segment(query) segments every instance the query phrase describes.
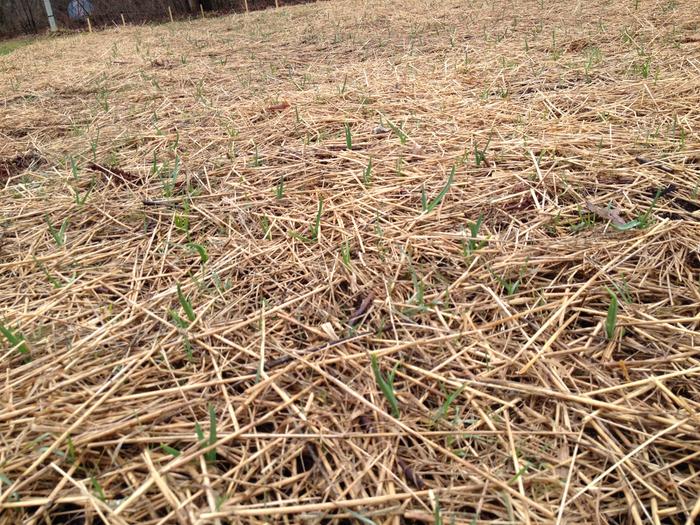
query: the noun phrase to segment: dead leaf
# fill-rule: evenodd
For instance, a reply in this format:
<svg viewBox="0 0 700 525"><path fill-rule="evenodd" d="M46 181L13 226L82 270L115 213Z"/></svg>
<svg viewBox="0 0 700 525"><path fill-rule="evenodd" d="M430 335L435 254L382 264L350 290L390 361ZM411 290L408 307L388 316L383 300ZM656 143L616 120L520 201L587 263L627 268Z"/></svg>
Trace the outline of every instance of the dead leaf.
<svg viewBox="0 0 700 525"><path fill-rule="evenodd" d="M282 111L290 107L289 103L285 101L279 104L268 107L267 110L272 112L277 111Z"/></svg>
<svg viewBox="0 0 700 525"><path fill-rule="evenodd" d="M369 292L367 296L363 299L358 307L348 320L348 324L353 325L358 321L368 312L372 305L374 298L374 292Z"/></svg>
<svg viewBox="0 0 700 525"><path fill-rule="evenodd" d="M586 205L587 209L596 215L601 218L609 221L618 226L624 226L626 223L620 216L621 209L617 208L599 206L594 204L589 201L586 201Z"/></svg>

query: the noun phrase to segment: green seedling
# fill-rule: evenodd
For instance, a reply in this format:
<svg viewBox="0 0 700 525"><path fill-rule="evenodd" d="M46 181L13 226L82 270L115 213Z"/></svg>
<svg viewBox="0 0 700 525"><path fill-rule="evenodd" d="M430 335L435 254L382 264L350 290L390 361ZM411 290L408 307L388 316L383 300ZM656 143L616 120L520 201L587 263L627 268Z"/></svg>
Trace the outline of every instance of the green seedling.
<svg viewBox="0 0 700 525"><path fill-rule="evenodd" d="M166 198L172 197L174 192L175 186L180 170L180 157L176 155L174 168L172 170L165 178L163 185L163 193ZM159 171L164 168L156 168L156 159L154 151L154 158L153 165L152 169L156 169L156 173Z"/></svg>
<svg viewBox="0 0 700 525"><path fill-rule="evenodd" d="M186 245L188 249L192 250L197 252L200 258L200 263L203 268L209 258L208 253L206 249L203 245L191 242Z"/></svg>
<svg viewBox="0 0 700 525"><path fill-rule="evenodd" d="M373 353L371 356L371 366L374 376L376 382L389 403L393 417L398 418L400 417L400 412L397 398L395 394L393 385L395 377L399 364L397 363L388 375L385 378L380 369L377 356Z"/></svg>
<svg viewBox="0 0 700 525"><path fill-rule="evenodd" d="M309 237L305 236L296 232L291 232L290 235L306 243L317 242L319 237L320 229L320 223L322 214L323 206L323 198L321 197L318 202L318 208L315 220L314 225L311 229Z"/></svg>
<svg viewBox="0 0 700 525"><path fill-rule="evenodd" d="M425 287L423 281L418 276L412 264L409 263L409 269L414 289L414 294L411 301L415 302L418 306L418 311L424 311L427 309L424 298L424 289Z"/></svg>
<svg viewBox="0 0 700 525"><path fill-rule="evenodd" d="M178 147L179 145L180 137L178 129L176 127L175 131L176 137L174 142L170 147L170 148L173 152L177 152Z"/></svg>
<svg viewBox="0 0 700 525"><path fill-rule="evenodd" d="M527 463L525 464L519 468L515 475L509 480L508 484L511 485L517 482L520 477L526 472L528 468L528 464Z"/></svg>
<svg viewBox="0 0 700 525"><path fill-rule="evenodd" d="M78 206L84 205L87 199L93 190L96 184L94 176L90 185L86 192L82 197L78 191L73 189L75 202Z"/></svg>
<svg viewBox="0 0 700 525"><path fill-rule="evenodd" d="M519 276L517 280L512 280L496 275L490 268L489 271L493 278L497 280L500 285L506 293L506 295L515 295L517 292L521 283L524 271L524 267L519 270Z"/></svg>
<svg viewBox="0 0 700 525"><path fill-rule="evenodd" d="M163 451L170 455L174 457L178 457L182 454L181 453L180 451L166 444L161 444L160 447Z"/></svg>
<svg viewBox="0 0 700 525"><path fill-rule="evenodd" d="M54 288L59 288L63 285L54 277L50 274L48 270L36 257L32 256L36 265L41 269L46 276L48 281L52 284Z"/></svg>
<svg viewBox="0 0 700 525"><path fill-rule="evenodd" d="M652 212L655 206L657 201L661 195L663 190L658 190L649 207L645 213L639 215L638 218L621 225L613 223L611 223L614 228L621 231L631 230L636 228L641 229L645 229L649 224Z"/></svg>
<svg viewBox="0 0 700 525"><path fill-rule="evenodd" d="M480 168L482 164L486 164L486 153L492 138L491 134L482 150L475 141L474 146L474 154L475 164L477 168Z"/></svg>
<svg viewBox="0 0 700 525"><path fill-rule="evenodd" d="M435 500L433 513L434 525L443 525L443 519L440 505L439 500L436 496Z"/></svg>
<svg viewBox="0 0 700 525"><path fill-rule="evenodd" d="M408 137L404 131L403 128L396 125L392 122L388 120L387 121L387 122L390 127L399 139L401 144L405 145Z"/></svg>
<svg viewBox="0 0 700 525"><path fill-rule="evenodd" d="M90 141L90 146L92 154L93 162L97 162L97 149L98 147L100 134L100 130L98 128L96 135L96 137Z"/></svg>
<svg viewBox="0 0 700 525"><path fill-rule="evenodd" d="M448 192L454 180L456 168L457 167L453 166L450 174L446 183L437 196L432 200L428 203L424 188L423 189L421 199L423 213L429 213L435 209L442 201Z"/></svg>
<svg viewBox="0 0 700 525"><path fill-rule="evenodd" d="M174 224L176 228L186 235L189 240L189 231L190 227L189 216L189 210L190 204L186 197L182 203L183 213L176 213L173 218Z"/></svg>
<svg viewBox="0 0 700 525"><path fill-rule="evenodd" d="M467 258L471 257L475 252L485 246L488 242L484 241L478 241L477 238L484 219L483 214L480 214L476 222L474 223L469 222L467 225L470 232L470 237L463 245L463 255Z"/></svg>
<svg viewBox="0 0 700 525"><path fill-rule="evenodd" d="M217 420L215 410L213 406L209 405L208 409L209 415L209 436L206 440L203 430L197 421L195 424L195 431L201 447L206 448L216 443L217 439ZM210 463L217 461L216 460L216 450L212 449L205 453L205 460Z"/></svg>
<svg viewBox="0 0 700 525"><path fill-rule="evenodd" d="M214 283L216 288L219 292L223 292L229 290L232 286L231 280L227 279L223 283L218 273L214 270L212 270L212 280Z"/></svg>
<svg viewBox="0 0 700 525"><path fill-rule="evenodd" d="M109 111L109 105L107 92L103 86L97 94L96 92L96 99L102 110L106 112Z"/></svg>
<svg viewBox="0 0 700 525"><path fill-rule="evenodd" d="M372 178L372 157L370 157L367 165L363 171L363 184L367 187L371 184Z"/></svg>
<svg viewBox="0 0 700 525"><path fill-rule="evenodd" d="M366 516L355 511L350 510L349 513L351 515L359 522L365 525L377 525L377 523L371 519Z"/></svg>
<svg viewBox="0 0 700 525"><path fill-rule="evenodd" d="M632 302L632 298L629 285L624 278L619 282L614 282L612 283L617 293L620 297L623 302L628 304Z"/></svg>
<svg viewBox="0 0 700 525"><path fill-rule="evenodd" d="M352 135L350 125L347 123L345 123L344 126L345 133L346 149L351 150L352 150Z"/></svg>
<svg viewBox="0 0 700 525"><path fill-rule="evenodd" d="M77 164L74 158L71 156L70 158L71 172L74 180L78 181L78 169Z"/></svg>
<svg viewBox="0 0 700 525"><path fill-rule="evenodd" d="M74 444L70 435L66 439L67 448L66 457L71 464L74 464L77 458L76 451Z"/></svg>
<svg viewBox="0 0 700 525"><path fill-rule="evenodd" d="M617 296L609 289L606 288L610 296L610 303L607 314L605 325L606 335L608 340L612 340L614 337L617 322L618 302Z"/></svg>
<svg viewBox="0 0 700 525"><path fill-rule="evenodd" d="M0 322L0 332L5 338L11 346L17 349L20 354L28 355L30 353L25 341L25 338L21 332L12 329L6 326L4 323Z"/></svg>
<svg viewBox="0 0 700 525"><path fill-rule="evenodd" d="M94 492L101 501L105 502L106 500L106 496L104 491L97 479L93 476L92 475L91 480Z"/></svg>
<svg viewBox="0 0 700 525"><path fill-rule="evenodd" d="M191 302L184 294L179 283L176 286L177 290L177 294L179 302L189 321L189 322L193 322L195 320L196 316L192 306Z"/></svg>
<svg viewBox="0 0 700 525"><path fill-rule="evenodd" d="M585 212L579 207L578 211L579 217L579 222L570 226L571 231L574 232L582 231L582 230L593 227L595 223L595 215L589 212Z"/></svg>
<svg viewBox="0 0 700 525"><path fill-rule="evenodd" d="M187 235L189 232L189 219L187 215L183 214L175 214L174 219L174 224L176 228L182 232Z"/></svg>
<svg viewBox="0 0 700 525"><path fill-rule="evenodd" d="M263 240L271 240L271 225L269 219L267 215L263 215L261 219L261 226L263 233Z"/></svg>
<svg viewBox="0 0 700 525"><path fill-rule="evenodd" d="M433 422L436 422L444 418L447 414L451 406L455 399L459 396L466 386L467 385L463 385L449 395L447 397L432 419Z"/></svg>
<svg viewBox="0 0 700 525"><path fill-rule="evenodd" d="M47 214L45 219L49 228L49 232L58 247L62 247L65 243L66 239L66 231L69 223L69 219L65 218L62 222L60 228L57 230L51 222Z"/></svg>
<svg viewBox="0 0 700 525"><path fill-rule="evenodd" d="M259 150L257 145L255 145L252 167L258 167L262 166L262 160L259 154Z"/></svg>
<svg viewBox="0 0 700 525"><path fill-rule="evenodd" d="M343 244L342 245L341 250L342 260L347 269L350 269L350 258L351 260L350 251L350 246L348 240L345 240Z"/></svg>
<svg viewBox="0 0 700 525"><path fill-rule="evenodd" d="M281 176L278 181L275 193L277 201L278 200L282 199L284 196L285 190L284 181L285 183L284 176Z"/></svg>

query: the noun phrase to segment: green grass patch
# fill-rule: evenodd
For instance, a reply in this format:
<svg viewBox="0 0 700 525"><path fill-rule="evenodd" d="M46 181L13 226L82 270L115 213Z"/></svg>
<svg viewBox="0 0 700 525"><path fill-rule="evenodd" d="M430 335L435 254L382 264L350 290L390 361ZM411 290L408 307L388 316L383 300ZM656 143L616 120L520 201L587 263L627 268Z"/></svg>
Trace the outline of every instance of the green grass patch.
<svg viewBox="0 0 700 525"><path fill-rule="evenodd" d="M7 55L18 49L26 46L32 43L38 39L30 37L28 38L18 38L4 41L0 41L0 56Z"/></svg>

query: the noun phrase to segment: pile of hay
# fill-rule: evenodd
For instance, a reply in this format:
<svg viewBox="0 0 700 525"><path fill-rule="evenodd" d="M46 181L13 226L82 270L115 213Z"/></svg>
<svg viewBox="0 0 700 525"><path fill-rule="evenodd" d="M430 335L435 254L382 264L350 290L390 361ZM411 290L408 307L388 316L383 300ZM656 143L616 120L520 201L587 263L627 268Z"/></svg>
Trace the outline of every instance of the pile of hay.
<svg viewBox="0 0 700 525"><path fill-rule="evenodd" d="M692 523L700 511L700 199L700 15L694 2L428 2L350 0L189 22L48 39L0 58L0 288L2 335L0 363L0 523L477 523Z"/></svg>

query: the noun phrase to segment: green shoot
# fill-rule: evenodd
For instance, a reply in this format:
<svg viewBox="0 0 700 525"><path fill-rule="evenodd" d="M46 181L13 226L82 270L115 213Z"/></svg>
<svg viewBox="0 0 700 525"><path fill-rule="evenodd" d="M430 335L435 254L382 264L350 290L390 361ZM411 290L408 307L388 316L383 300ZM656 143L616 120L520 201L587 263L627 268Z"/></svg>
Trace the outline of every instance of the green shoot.
<svg viewBox="0 0 700 525"><path fill-rule="evenodd" d="M210 425L209 432L209 438L206 439L200 424L195 421L195 431L201 447L205 448L214 444L217 439L217 425L215 409L211 404L208 408ZM214 462L216 459L216 453L215 448L205 453L205 460L208 462Z"/></svg>
<svg viewBox="0 0 700 525"><path fill-rule="evenodd" d="M400 141L402 145L405 145L408 137L401 127L397 126L391 122L392 121L387 120L388 123L394 133L396 134Z"/></svg>
<svg viewBox="0 0 700 525"><path fill-rule="evenodd" d="M351 129L348 123L344 124L345 133L346 149L351 150L352 150L352 136Z"/></svg>
<svg viewBox="0 0 700 525"><path fill-rule="evenodd" d="M93 489L97 496L102 502L106 501L106 496L104 491L97 479L93 476L91 478Z"/></svg>
<svg viewBox="0 0 700 525"><path fill-rule="evenodd" d="M176 213L173 218L175 227L183 233L189 238L189 203L187 199L183 199L183 213Z"/></svg>
<svg viewBox="0 0 700 525"><path fill-rule="evenodd" d="M95 178L93 177L90 185L86 192L82 197L78 191L74 189L74 198L77 205L80 206L84 205L88 197L91 193L95 186Z"/></svg>
<svg viewBox="0 0 700 525"><path fill-rule="evenodd" d="M662 189L658 189L647 211L638 218L639 226L640 229L644 229L648 226L650 217L653 210L655 206L663 191Z"/></svg>
<svg viewBox="0 0 700 525"><path fill-rule="evenodd" d="M206 249L203 245L191 242L186 245L188 249L192 250L197 252L200 258L200 263L203 268L209 258L208 253Z"/></svg>
<svg viewBox="0 0 700 525"><path fill-rule="evenodd" d="M632 302L632 298L629 285L624 278L619 282L613 282L613 285L617 294L619 294L622 301L628 304Z"/></svg>
<svg viewBox="0 0 700 525"><path fill-rule="evenodd" d="M45 218L49 228L49 232L58 247L64 246L66 240L65 235L69 222L69 218L65 218L62 222L60 228L57 230L51 222L47 214Z"/></svg>
<svg viewBox="0 0 700 525"><path fill-rule="evenodd" d="M163 183L163 193L166 198L169 198L173 196L175 186L180 170L180 157L176 155L174 167L170 173L165 179ZM160 168L157 168L156 162L155 151L154 153L154 159L152 169L160 170Z"/></svg>
<svg viewBox="0 0 700 525"><path fill-rule="evenodd" d="M663 190L658 190L649 207L645 213L639 215L638 218L621 225L616 224L613 222L611 223L614 228L620 231L624 231L637 228L640 229L645 229L649 225L651 214Z"/></svg>
<svg viewBox="0 0 700 525"><path fill-rule="evenodd" d="M425 311L426 307L424 297L424 284L422 280L418 276L412 264L409 264L409 269L414 289L414 294L411 300L415 302L418 306L420 311Z"/></svg>
<svg viewBox="0 0 700 525"><path fill-rule="evenodd" d="M194 321L196 317L192 305L190 301L184 294L179 284L176 285L177 291L178 299L186 315L190 322Z"/></svg>
<svg viewBox="0 0 700 525"><path fill-rule="evenodd" d="M71 464L75 463L76 459L76 452L74 444L71 437L69 435L66 440L67 446L67 451L66 456L69 461Z"/></svg>
<svg viewBox="0 0 700 525"><path fill-rule="evenodd" d="M26 344L24 336L19 331L13 330L5 325L4 323L0 322L0 332L5 338L12 347L16 347L17 351L22 354L29 354L29 350Z"/></svg>
<svg viewBox="0 0 700 525"><path fill-rule="evenodd" d="M490 143L492 137L490 135L483 149L479 149L477 142L474 145L474 151L475 163L477 168L481 167L481 165L486 163L486 152Z"/></svg>
<svg viewBox="0 0 700 525"><path fill-rule="evenodd" d="M402 177L403 175L402 166L403 168L403 157L399 157L396 161L395 172L397 176Z"/></svg>
<svg viewBox="0 0 700 525"><path fill-rule="evenodd" d="M283 174L280 178L276 187L276 199L279 200L283 198L284 196L285 189L284 184L284 178Z"/></svg>
<svg viewBox="0 0 700 525"><path fill-rule="evenodd" d="M497 281L506 293L506 295L515 295L517 292L521 283L523 269L520 270L520 274L517 280L504 279L506 278L496 275L490 268L489 271L494 279Z"/></svg>
<svg viewBox="0 0 700 525"><path fill-rule="evenodd" d="M466 258L470 257L475 252L487 244L487 241L477 241L476 238L477 238L484 219L483 214L480 214L476 222L467 224L470 231L470 237L468 241L463 244L463 253Z"/></svg>
<svg viewBox="0 0 700 525"><path fill-rule="evenodd" d="M177 457L181 455L180 451L166 444L161 444L160 447L163 451L174 457Z"/></svg>
<svg viewBox="0 0 700 525"><path fill-rule="evenodd" d="M424 190L422 196L422 202L423 212L429 213L439 205L442 201L445 196L448 192L454 180L456 168L453 166L450 174L446 183L438 195L432 200L428 203Z"/></svg>
<svg viewBox="0 0 700 525"><path fill-rule="evenodd" d="M307 243L316 242L318 241L320 230L320 223L322 214L323 206L323 198L321 197L318 202L318 208L314 223L314 225L311 229L310 233L310 237L300 234L296 232L290 232L291 236L300 240Z"/></svg>
<svg viewBox="0 0 700 525"><path fill-rule="evenodd" d="M435 500L434 511L433 510L434 525L443 525L443 519L442 517L440 504L438 499L436 496Z"/></svg>
<svg viewBox="0 0 700 525"><path fill-rule="evenodd" d="M255 147L253 161L252 166L255 167L259 167L263 164L261 158L259 154L258 146L256 144Z"/></svg>
<svg viewBox="0 0 700 525"><path fill-rule="evenodd" d="M213 405L209 405L209 420L210 424L209 433L209 441L208 445L210 446L215 444L217 440L217 419L215 409ZM207 462L212 462L216 461L216 450L212 449L206 453L205 458Z"/></svg>
<svg viewBox="0 0 700 525"><path fill-rule="evenodd" d="M514 483L527 471L528 467L527 463L522 466L519 469L513 477L509 480L508 484L512 484Z"/></svg>
<svg viewBox="0 0 700 525"><path fill-rule="evenodd" d="M341 253L343 262L347 269L350 269L350 246L348 240L345 240L341 248Z"/></svg>
<svg viewBox="0 0 700 525"><path fill-rule="evenodd" d="M51 275L45 265L44 265L34 256L32 256L35 263L43 272L46 276L48 281L52 284L54 288L61 288L62 284L56 278Z"/></svg>
<svg viewBox="0 0 700 525"><path fill-rule="evenodd" d="M607 314L605 325L606 336L611 341L614 337L617 322L618 302L617 296L609 289L606 288L610 296L610 303Z"/></svg>
<svg viewBox="0 0 700 525"><path fill-rule="evenodd" d="M74 180L78 180L78 169L77 164L74 158L71 155L70 159L71 169L72 175Z"/></svg>
<svg viewBox="0 0 700 525"><path fill-rule="evenodd" d="M97 152L99 141L100 135L100 131L98 128L96 135L96 137L90 141L90 146L92 154L93 160L93 162L97 162Z"/></svg>
<svg viewBox="0 0 700 525"><path fill-rule="evenodd" d="M263 233L263 240L271 240L271 225L269 219L267 215L263 215L261 219L261 225Z"/></svg>
<svg viewBox="0 0 700 525"><path fill-rule="evenodd" d="M318 202L318 208L313 229L311 239L317 242L320 231L320 224L323 207L323 198L321 197Z"/></svg>
<svg viewBox="0 0 700 525"><path fill-rule="evenodd" d="M454 401L461 393L464 389L466 385L462 385L448 396L443 403L432 419L434 423L435 422L445 417L449 410L451 405Z"/></svg>
<svg viewBox="0 0 700 525"><path fill-rule="evenodd" d="M363 172L363 183L366 187L370 185L371 184L372 176L372 157L370 157L367 165Z"/></svg>
<svg viewBox="0 0 700 525"><path fill-rule="evenodd" d="M380 370L377 356L373 353L371 356L371 366L375 380L381 390L389 403L393 417L398 418L400 417L400 412L397 398L395 394L393 385L396 371L398 368L398 362L396 365L388 375L386 379Z"/></svg>
<svg viewBox="0 0 700 525"><path fill-rule="evenodd" d="M187 234L189 230L189 218L185 215L179 214L174 215L174 223L177 229L178 229L184 233Z"/></svg>
<svg viewBox="0 0 700 525"><path fill-rule="evenodd" d="M365 516L357 512L350 510L349 512L356 520L365 525L377 525L376 522Z"/></svg>

